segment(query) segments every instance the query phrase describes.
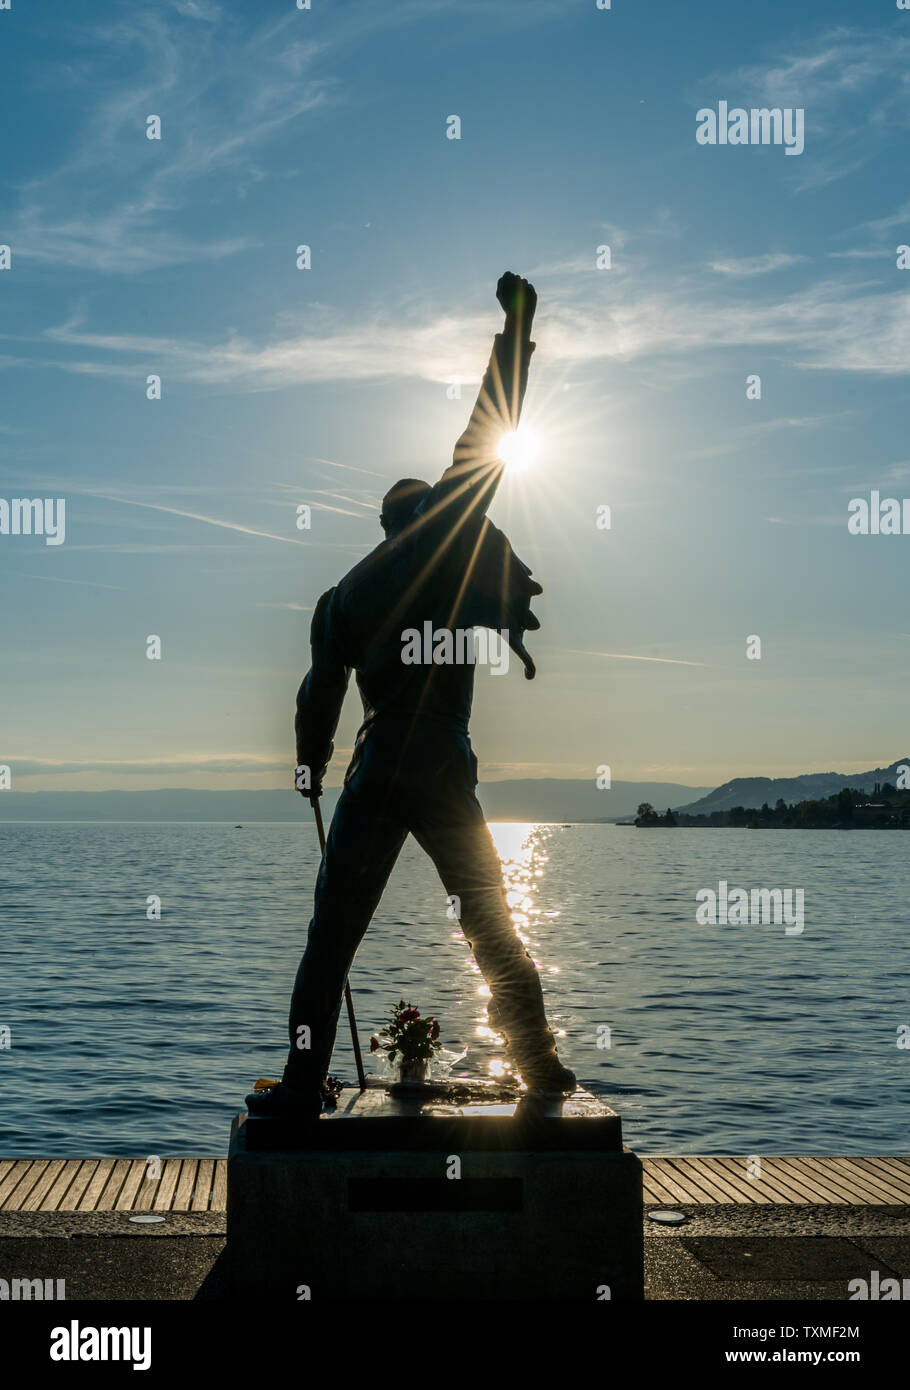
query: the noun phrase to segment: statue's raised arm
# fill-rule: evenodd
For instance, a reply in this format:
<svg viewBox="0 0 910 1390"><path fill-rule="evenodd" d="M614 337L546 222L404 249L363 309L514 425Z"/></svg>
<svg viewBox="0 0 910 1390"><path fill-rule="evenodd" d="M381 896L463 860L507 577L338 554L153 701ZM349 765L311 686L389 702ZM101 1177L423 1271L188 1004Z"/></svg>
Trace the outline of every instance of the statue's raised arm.
<svg viewBox="0 0 910 1390"><path fill-rule="evenodd" d="M530 361L535 345L529 336L537 303L536 290L526 279L507 271L498 282L496 296L506 315L503 331L495 336L492 352L469 423L456 444L452 463L418 508L418 514L441 539L452 536L466 520L478 524L489 508L506 467L498 452L502 438L518 428L528 377Z"/></svg>

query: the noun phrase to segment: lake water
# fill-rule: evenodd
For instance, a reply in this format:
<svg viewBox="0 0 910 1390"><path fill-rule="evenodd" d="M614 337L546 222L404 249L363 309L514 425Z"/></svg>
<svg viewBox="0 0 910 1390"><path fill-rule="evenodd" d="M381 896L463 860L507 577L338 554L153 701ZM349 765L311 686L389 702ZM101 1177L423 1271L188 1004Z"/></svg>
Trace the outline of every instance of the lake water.
<svg viewBox="0 0 910 1390"><path fill-rule="evenodd" d="M611 826L493 825L522 933L541 969L551 1024L563 1033L559 1048L586 1085L621 1111L626 1142L644 1153L906 1153L910 1052L897 1047L900 1026L910 1026L910 920L906 835L872 831L633 830ZM314 828L303 818L299 824L5 824L0 829L0 1024L11 1029L11 1048L0 1050L0 1154L20 1156L189 1155L225 1153L231 1118L256 1077L281 1075L289 991L304 941L319 855ZM409 840L351 973L363 1046L400 996L441 1017L444 1044L469 1049L455 1074L496 1075L504 1056L484 1030L484 989L431 864ZM805 896L805 930L788 934L782 925L698 925L695 893L723 881L743 888L801 888ZM356 1079L343 1012L332 1072ZM161 897L161 921L146 920L147 897Z"/></svg>

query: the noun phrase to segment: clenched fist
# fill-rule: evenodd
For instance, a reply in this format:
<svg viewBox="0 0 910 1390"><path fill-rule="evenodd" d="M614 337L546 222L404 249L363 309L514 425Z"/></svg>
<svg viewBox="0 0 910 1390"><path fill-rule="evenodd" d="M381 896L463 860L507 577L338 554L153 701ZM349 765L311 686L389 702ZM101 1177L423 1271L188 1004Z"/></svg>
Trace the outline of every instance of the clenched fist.
<svg viewBox="0 0 910 1390"><path fill-rule="evenodd" d="M496 297L506 314L508 320L525 325L529 329L537 304L537 294L530 282L512 272L505 272L500 278L497 286Z"/></svg>

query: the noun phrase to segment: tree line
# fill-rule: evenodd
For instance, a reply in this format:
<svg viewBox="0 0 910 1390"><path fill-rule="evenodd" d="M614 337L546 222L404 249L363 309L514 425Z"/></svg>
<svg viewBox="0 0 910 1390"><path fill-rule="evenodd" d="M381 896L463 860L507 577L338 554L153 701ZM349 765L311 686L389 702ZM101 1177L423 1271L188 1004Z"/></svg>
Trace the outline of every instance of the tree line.
<svg viewBox="0 0 910 1390"><path fill-rule="evenodd" d="M667 826L766 828L893 828L910 827L910 790L899 790L887 782L870 794L865 789L845 788L827 798L806 800L789 804L779 797L773 808L765 801L760 808L739 806L723 811L695 814L668 810L662 817L649 802L641 802L634 823L638 827Z"/></svg>

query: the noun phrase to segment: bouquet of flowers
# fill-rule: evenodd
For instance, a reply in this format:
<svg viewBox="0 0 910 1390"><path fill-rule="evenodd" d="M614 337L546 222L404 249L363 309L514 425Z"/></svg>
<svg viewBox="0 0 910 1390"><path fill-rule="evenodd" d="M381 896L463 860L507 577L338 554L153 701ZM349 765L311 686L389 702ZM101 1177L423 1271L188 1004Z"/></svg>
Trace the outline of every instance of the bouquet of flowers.
<svg viewBox="0 0 910 1390"><path fill-rule="evenodd" d="M423 1079L427 1063L441 1047L439 1040L440 1027L436 1018L432 1016L422 1017L419 1010L403 999L390 1012L389 1021L381 1032L371 1036L370 1052L383 1052L388 1062L393 1065L400 1056L400 1065L403 1079L407 1073L417 1079Z"/></svg>

